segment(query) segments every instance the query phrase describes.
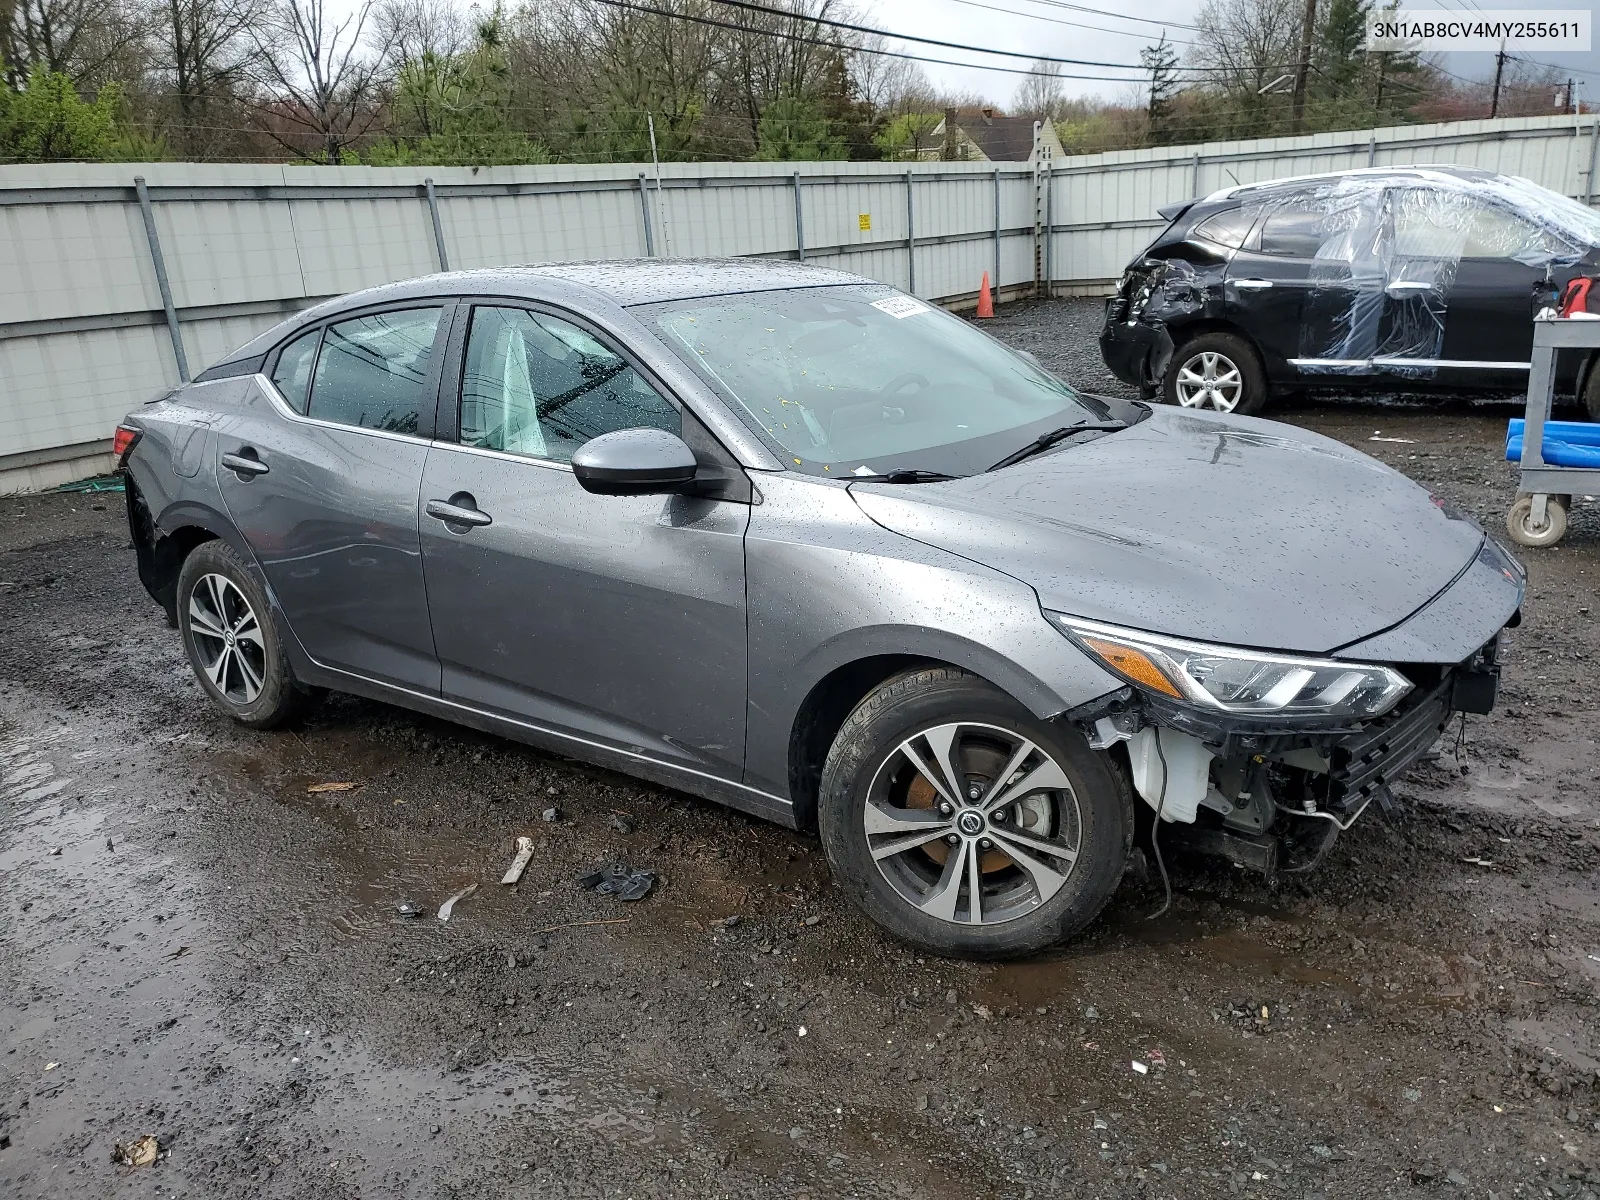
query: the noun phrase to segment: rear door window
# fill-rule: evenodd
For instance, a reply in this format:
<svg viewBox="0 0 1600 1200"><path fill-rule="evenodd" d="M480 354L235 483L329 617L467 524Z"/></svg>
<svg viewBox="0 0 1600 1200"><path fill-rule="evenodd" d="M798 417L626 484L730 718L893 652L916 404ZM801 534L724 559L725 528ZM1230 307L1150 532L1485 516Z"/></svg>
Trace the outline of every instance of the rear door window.
<svg viewBox="0 0 1600 1200"><path fill-rule="evenodd" d="M389 432L418 435L423 410L432 406L431 378L435 344L442 308L428 307L373 313L328 326L321 351L317 357L307 415L329 422Z"/></svg>
<svg viewBox="0 0 1600 1200"><path fill-rule="evenodd" d="M1327 221L1331 205L1325 200L1306 197L1286 201L1270 207L1257 235L1257 248L1261 254L1307 259L1316 257L1319 249L1328 236Z"/></svg>

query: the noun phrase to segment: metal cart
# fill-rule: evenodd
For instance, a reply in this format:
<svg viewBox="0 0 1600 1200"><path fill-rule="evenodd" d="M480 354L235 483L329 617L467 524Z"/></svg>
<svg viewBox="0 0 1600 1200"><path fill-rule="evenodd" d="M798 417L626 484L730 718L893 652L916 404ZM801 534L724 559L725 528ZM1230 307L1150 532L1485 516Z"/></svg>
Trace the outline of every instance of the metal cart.
<svg viewBox="0 0 1600 1200"><path fill-rule="evenodd" d="M1552 409L1557 351L1565 349L1600 349L1600 320L1544 318L1535 321L1521 460L1519 494L1507 515L1507 529L1511 538L1520 545L1532 547L1554 546L1566 532L1567 518L1573 495L1600 492L1600 468L1566 467L1547 463L1544 458L1544 430Z"/></svg>

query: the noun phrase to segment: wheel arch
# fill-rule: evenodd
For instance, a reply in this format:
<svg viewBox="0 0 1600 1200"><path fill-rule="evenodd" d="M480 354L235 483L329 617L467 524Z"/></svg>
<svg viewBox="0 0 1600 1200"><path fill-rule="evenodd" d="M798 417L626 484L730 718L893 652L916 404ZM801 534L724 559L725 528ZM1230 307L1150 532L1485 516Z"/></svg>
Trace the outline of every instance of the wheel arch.
<svg viewBox="0 0 1600 1200"><path fill-rule="evenodd" d="M957 638L938 638L933 644L881 650L868 645L829 664L808 688L791 721L787 757L787 783L796 828L809 831L815 830L818 793L824 764L841 727L860 702L886 680L905 671L930 667L948 667L966 671L1015 699L1043 719L1061 714L1068 706L1028 672L977 645Z"/></svg>

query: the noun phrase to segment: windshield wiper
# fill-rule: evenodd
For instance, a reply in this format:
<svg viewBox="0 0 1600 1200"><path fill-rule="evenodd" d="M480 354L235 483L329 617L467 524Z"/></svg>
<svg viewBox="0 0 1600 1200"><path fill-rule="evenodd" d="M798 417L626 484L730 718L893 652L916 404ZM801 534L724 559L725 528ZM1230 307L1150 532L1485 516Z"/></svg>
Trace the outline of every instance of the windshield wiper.
<svg viewBox="0 0 1600 1200"><path fill-rule="evenodd" d="M986 468L986 472L992 472L1022 461L1078 433L1102 431L1108 432L1121 430L1127 427L1126 422L1114 421L1090 422L1060 427L1044 433L1023 447Z"/></svg>
<svg viewBox="0 0 1600 1200"><path fill-rule="evenodd" d="M921 483L947 481L960 477L936 471L912 468L902 468L876 474L855 475L851 477L853 481L863 481L897 483Z"/></svg>

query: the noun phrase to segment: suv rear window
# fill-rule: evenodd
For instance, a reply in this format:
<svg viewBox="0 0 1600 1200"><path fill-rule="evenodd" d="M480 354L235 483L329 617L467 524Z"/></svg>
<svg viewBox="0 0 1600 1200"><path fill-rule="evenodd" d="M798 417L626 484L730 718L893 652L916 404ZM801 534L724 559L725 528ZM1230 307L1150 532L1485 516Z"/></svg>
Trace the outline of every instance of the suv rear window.
<svg viewBox="0 0 1600 1200"><path fill-rule="evenodd" d="M1326 200L1305 198L1289 201L1271 209L1262 224L1259 236L1259 250L1262 254L1301 258L1314 258L1330 232L1324 227L1330 207Z"/></svg>

